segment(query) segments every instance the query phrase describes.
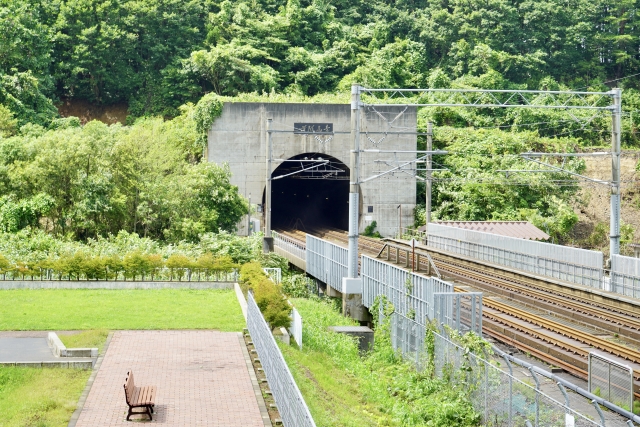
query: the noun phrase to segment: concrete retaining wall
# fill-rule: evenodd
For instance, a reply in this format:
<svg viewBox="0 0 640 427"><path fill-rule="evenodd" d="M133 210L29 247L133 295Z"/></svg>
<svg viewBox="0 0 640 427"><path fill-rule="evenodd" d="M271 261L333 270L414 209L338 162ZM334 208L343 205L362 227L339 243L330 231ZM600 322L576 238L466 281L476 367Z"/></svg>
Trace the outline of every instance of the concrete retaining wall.
<svg viewBox="0 0 640 427"><path fill-rule="evenodd" d="M261 204L266 182L266 118L273 119L272 130L291 131L284 133L273 133L273 159L289 159L294 156L307 153L321 153L334 157L349 167L352 143L351 132L351 108L349 104L256 103L225 103L222 114L213 124L208 135L208 160L219 164L228 163L232 173L231 183L238 186L239 193L245 196L252 195L252 203ZM397 173L362 184L361 189L359 227L361 231L373 221L377 221L378 229L385 236L395 235L400 224L398 206L402 205L402 224L406 226L412 224L416 198L416 178L407 173ZM407 151L416 150L418 136L410 134L392 135L384 132L412 131L416 129L417 111L414 107L409 108L389 105L381 111L364 110L362 116L360 149L374 149ZM379 162L404 161L415 158L415 153L361 153L361 180L391 167ZM309 134L293 134L294 123L332 123L335 134L329 142ZM239 234L246 235L246 219L239 224Z"/></svg>

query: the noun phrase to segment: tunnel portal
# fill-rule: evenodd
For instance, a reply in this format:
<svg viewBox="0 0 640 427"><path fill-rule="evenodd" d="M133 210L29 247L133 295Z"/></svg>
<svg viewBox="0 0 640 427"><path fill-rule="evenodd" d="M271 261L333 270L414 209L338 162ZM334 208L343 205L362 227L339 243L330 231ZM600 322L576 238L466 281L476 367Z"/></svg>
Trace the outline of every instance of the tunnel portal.
<svg viewBox="0 0 640 427"><path fill-rule="evenodd" d="M306 231L333 228L344 230L348 228L349 168L339 160L326 154L312 153L306 153L292 157L278 166L273 173L272 190L272 229L296 229Z"/></svg>

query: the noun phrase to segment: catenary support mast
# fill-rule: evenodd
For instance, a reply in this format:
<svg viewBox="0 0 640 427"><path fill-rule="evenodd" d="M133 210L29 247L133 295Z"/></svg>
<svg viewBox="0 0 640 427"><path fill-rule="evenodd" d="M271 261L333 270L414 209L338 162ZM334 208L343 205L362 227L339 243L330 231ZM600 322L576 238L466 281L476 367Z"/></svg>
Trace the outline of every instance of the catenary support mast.
<svg viewBox="0 0 640 427"><path fill-rule="evenodd" d="M359 223L359 190L360 134L360 123L361 103L360 96L361 86L354 84L351 91L351 130L352 146L350 170L349 216L348 229L349 238L348 267L348 278L358 278L358 245Z"/></svg>

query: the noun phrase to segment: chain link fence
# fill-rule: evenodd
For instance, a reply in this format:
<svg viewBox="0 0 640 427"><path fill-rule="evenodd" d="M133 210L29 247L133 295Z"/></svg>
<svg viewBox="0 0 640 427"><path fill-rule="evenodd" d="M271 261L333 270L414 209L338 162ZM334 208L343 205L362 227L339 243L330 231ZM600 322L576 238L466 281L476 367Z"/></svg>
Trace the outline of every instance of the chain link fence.
<svg viewBox="0 0 640 427"><path fill-rule="evenodd" d="M631 367L621 364L603 355L590 351L588 361L588 391L612 403L629 411L633 410L633 401L634 397L633 388L634 384L633 371Z"/></svg>
<svg viewBox="0 0 640 427"><path fill-rule="evenodd" d="M412 320L395 312L391 316L391 337L393 347L402 353L403 357L413 363L420 372L433 363L434 374L467 394L473 408L482 418L482 425L490 427L518 427L528 425L535 427L589 427L604 426L596 421L592 420L542 392L536 374L532 372L533 384L528 384L514 377L512 373L504 371L494 364L468 351L444 335L434 332L433 355L429 355L425 347L426 328ZM510 363L505 360L507 367L512 370Z"/></svg>
<svg viewBox="0 0 640 427"><path fill-rule="evenodd" d="M251 293L249 293L247 304L247 326L274 398L284 426L289 427L315 427L315 423L292 375L273 336L270 328L261 313Z"/></svg>

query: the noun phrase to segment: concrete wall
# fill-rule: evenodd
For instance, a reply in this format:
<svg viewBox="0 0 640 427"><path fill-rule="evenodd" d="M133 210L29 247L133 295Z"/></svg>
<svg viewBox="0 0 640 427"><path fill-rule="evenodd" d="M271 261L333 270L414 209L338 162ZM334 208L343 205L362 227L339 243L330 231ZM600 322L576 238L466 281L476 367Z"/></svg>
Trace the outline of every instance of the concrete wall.
<svg viewBox="0 0 640 427"><path fill-rule="evenodd" d="M245 197L251 196L251 204L261 204L266 180L266 118L273 119L272 130L288 131L284 133L273 133L273 159L287 159L303 153L321 153L331 155L350 167L351 133L351 105L324 104L225 103L222 115L213 123L208 136L208 160L219 164L228 163L232 173L231 181ZM386 236L394 234L398 228L399 222L397 205L402 205L402 226L413 224L416 193L415 177L401 173L364 183L361 188L360 213L359 227L361 231L373 220L377 221L379 231ZM361 149L405 150L416 150L416 135L394 135L374 134L372 132L383 132L414 131L416 127L416 108L388 106L378 111L363 111L361 127ZM363 153L361 157L361 180L390 168L377 160L387 161L414 159L415 154L385 154ZM328 142L321 141L324 136L293 134L295 122L308 123L333 123L335 136ZM239 224L239 234L246 235L246 219ZM368 212L369 205L373 207L373 212ZM382 140L378 145L372 142Z"/></svg>

